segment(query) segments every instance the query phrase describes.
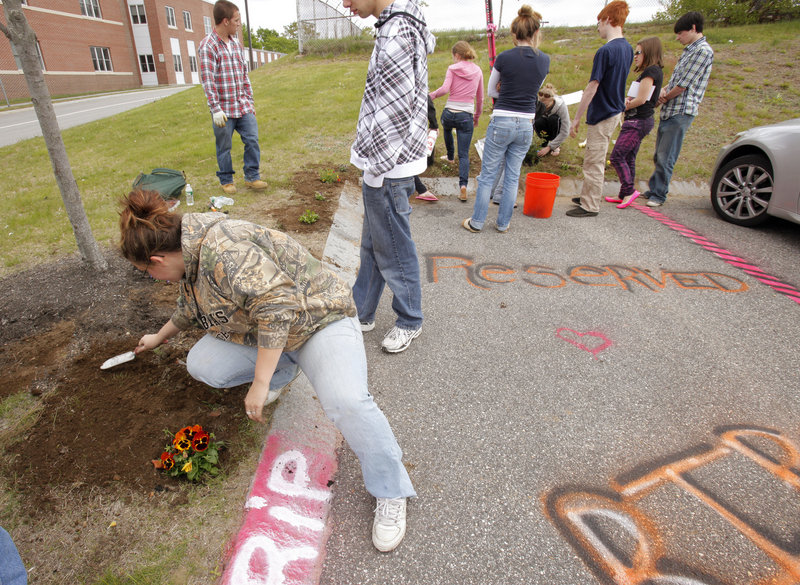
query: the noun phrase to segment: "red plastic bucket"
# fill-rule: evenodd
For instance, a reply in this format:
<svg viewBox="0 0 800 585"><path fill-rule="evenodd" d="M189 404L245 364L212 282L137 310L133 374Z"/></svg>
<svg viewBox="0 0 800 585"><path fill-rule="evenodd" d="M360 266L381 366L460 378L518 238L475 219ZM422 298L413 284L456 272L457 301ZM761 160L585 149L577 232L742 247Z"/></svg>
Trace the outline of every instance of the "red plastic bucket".
<svg viewBox="0 0 800 585"><path fill-rule="evenodd" d="M526 177L526 188L523 209L523 214L539 218L549 218L552 213L554 202L560 181L560 176L551 173L535 172L533 173L528 173Z"/></svg>

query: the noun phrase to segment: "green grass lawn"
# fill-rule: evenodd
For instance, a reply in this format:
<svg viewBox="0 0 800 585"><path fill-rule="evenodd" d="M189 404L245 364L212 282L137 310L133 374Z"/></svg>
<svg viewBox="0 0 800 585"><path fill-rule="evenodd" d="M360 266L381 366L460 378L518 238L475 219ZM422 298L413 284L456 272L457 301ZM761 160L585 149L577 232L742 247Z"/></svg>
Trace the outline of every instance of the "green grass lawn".
<svg viewBox="0 0 800 585"><path fill-rule="evenodd" d="M199 86L117 116L63 131L63 138L95 237L103 245L113 245L117 237L117 200L128 191L138 172L164 166L185 171L200 204L219 193L211 121L202 90ZM252 72L262 151L262 178L270 184L268 194L289 189L292 172L309 164L338 166L348 161L362 94L369 54L363 51L329 58L288 56ZM794 66L800 51L796 23L775 24L705 30L716 53L714 69L701 111L687 138L674 175L680 179L705 181L719 149L741 129L796 117L800 111L800 75ZM0 276L77 250L42 137L0 149L0 183L3 187L4 203L0 219ZM593 55L602 42L593 27L545 29L542 50L551 55L551 72L547 80L565 94L586 87ZM450 49L458 38L469 39L479 53L478 62L489 76L486 42L476 32L439 33L437 51L429 59L430 87L438 87L444 79L447 66L452 63ZM667 79L682 49L667 25L632 25L624 31L631 42L655 34L665 43ZM580 175L582 153L575 140L567 140L558 159L548 158L539 167L564 175ZM645 140L638 158L638 179L646 179L652 170L653 133ZM251 204L256 196L240 190L236 203ZM484 137L489 115L483 115L474 138ZM241 165L241 144L234 141L234 165ZM512 47L507 36L499 39L498 52Z"/></svg>

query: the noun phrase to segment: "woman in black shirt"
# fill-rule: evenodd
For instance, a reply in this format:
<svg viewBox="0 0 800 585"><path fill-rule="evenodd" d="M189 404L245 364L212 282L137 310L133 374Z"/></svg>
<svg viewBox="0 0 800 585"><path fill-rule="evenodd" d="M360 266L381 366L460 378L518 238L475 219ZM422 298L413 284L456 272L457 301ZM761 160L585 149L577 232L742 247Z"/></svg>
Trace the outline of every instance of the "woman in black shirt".
<svg viewBox="0 0 800 585"><path fill-rule="evenodd" d="M606 197L607 202L618 203L617 207L621 209L630 205L640 194L634 187L636 157L642 141L654 128L654 109L657 103L663 81L662 43L658 37L648 37L641 40L636 46L634 54L634 70L641 73L634 83L639 85L634 98L631 90L626 100L623 124L610 158L611 163L616 171L621 183L619 195Z"/></svg>

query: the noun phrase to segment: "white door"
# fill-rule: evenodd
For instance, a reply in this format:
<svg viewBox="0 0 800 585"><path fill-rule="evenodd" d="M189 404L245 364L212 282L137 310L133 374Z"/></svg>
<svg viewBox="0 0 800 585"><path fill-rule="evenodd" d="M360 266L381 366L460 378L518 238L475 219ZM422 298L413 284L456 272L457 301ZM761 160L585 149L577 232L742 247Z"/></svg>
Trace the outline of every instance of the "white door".
<svg viewBox="0 0 800 585"><path fill-rule="evenodd" d="M152 47L147 16L144 4L142 0L128 0L129 17L131 22L134 43L137 54L141 76L143 86L156 86L159 84L157 74L155 68L155 58Z"/></svg>
<svg viewBox="0 0 800 585"><path fill-rule="evenodd" d="M187 40L187 50L189 62L189 70L191 74L191 84L199 84L200 80L198 68L197 53L196 55L195 44L193 40Z"/></svg>
<svg viewBox="0 0 800 585"><path fill-rule="evenodd" d="M184 63L180 48L180 41L176 38L170 38L173 66L175 71L176 81L177 84L185 84L186 82L185 74L184 70L187 64Z"/></svg>

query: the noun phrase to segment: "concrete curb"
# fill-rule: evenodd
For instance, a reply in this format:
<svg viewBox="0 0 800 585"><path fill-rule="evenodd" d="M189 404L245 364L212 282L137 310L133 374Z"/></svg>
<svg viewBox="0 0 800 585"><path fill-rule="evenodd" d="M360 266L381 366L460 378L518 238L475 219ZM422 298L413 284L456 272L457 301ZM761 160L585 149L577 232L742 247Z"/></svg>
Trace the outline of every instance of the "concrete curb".
<svg viewBox="0 0 800 585"><path fill-rule="evenodd" d="M337 467L336 451L342 442L342 437L323 412L306 377L301 374L285 391L274 411L265 444L245 506L242 527L229 546L223 574L220 580L221 585L281 583L288 585L312 585L318 583L324 559L325 547L330 531L327 524L333 496L332 488ZM322 258L350 283L354 281L358 265L362 212L360 189L345 183Z"/></svg>

